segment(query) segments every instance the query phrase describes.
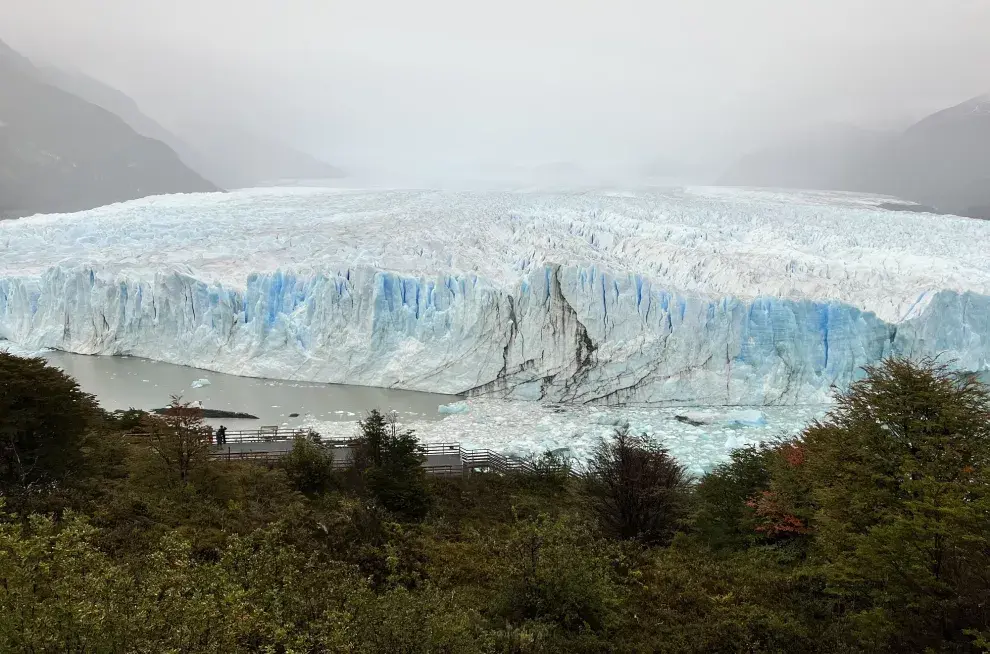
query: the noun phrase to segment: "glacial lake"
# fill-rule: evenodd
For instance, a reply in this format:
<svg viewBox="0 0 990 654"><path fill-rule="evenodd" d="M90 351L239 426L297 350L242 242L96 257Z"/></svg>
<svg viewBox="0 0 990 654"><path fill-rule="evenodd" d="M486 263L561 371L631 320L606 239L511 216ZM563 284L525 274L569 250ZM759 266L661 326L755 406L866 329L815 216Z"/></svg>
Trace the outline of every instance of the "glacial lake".
<svg viewBox="0 0 990 654"><path fill-rule="evenodd" d="M135 408L148 410L168 405L171 395L181 395L184 402L200 401L204 408L243 412L258 416L259 420L215 419L206 421L215 426L222 423L231 429L247 429L271 425L294 427L315 422L356 421L373 409L396 412L402 421L438 420L443 417L438 411L438 407L461 399L450 395L370 387L263 379L234 376L132 357L92 356L53 351L41 354L44 358L77 380L83 390L96 396L102 407L108 410ZM194 389L193 381L208 379L210 384ZM296 412L299 417L288 417Z"/></svg>

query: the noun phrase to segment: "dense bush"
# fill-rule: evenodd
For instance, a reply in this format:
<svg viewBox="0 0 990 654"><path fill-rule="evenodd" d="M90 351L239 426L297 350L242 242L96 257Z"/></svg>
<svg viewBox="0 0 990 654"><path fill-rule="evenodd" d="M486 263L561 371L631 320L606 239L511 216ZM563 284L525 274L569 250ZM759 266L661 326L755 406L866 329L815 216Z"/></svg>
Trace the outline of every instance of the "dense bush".
<svg viewBox="0 0 990 654"><path fill-rule="evenodd" d="M757 519L753 499L769 488L771 477L771 464L777 450L765 447L748 446L731 452L729 461L719 465L702 477L695 491L695 511L694 523L702 539L712 547L743 546L758 541L760 534L756 531Z"/></svg>
<svg viewBox="0 0 990 654"><path fill-rule="evenodd" d="M645 435L634 435L627 425L617 429L610 440L604 440L596 447L589 464L588 482L592 506L602 526L610 536L621 539L636 539L648 544L667 543L682 524L686 513L689 483L685 470L663 447Z"/></svg>
<svg viewBox="0 0 990 654"><path fill-rule="evenodd" d="M962 632L990 625L990 390L969 375L956 374L930 360L917 365L905 360L891 360L867 370L868 376L838 398L837 406L824 421L811 425L793 447L797 454L791 468L799 472L798 486L811 492L791 499L794 514L808 516L808 526L814 533L812 553L827 582L827 591L843 607L843 616L851 625L856 641L917 651L930 647L948 651L969 649L972 640Z"/></svg>
<svg viewBox="0 0 990 654"><path fill-rule="evenodd" d="M290 451L283 459L282 464L294 486L301 492L309 494L317 494L327 492L335 486L336 481L333 452L331 448L308 438L296 438Z"/></svg>

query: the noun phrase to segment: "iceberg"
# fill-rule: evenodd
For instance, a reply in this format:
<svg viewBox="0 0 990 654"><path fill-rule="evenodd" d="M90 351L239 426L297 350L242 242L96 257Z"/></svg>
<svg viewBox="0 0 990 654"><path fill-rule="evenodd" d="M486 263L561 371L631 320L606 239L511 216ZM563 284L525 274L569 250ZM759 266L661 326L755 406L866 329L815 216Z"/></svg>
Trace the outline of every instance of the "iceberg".
<svg viewBox="0 0 990 654"><path fill-rule="evenodd" d="M644 192L541 193L276 189L154 197L74 214L38 216L0 223L0 337L29 350L48 348L86 354L131 355L225 373L280 379L354 384L552 403L641 406L708 405L790 405L826 401L834 391L862 376L862 367L889 355L942 356L965 370L990 371L990 222L883 211L879 200L861 196L702 188Z"/></svg>
<svg viewBox="0 0 990 654"><path fill-rule="evenodd" d="M470 407L467 402L456 402L438 406L438 413L442 415L450 415L466 413L470 412Z"/></svg>
<svg viewBox="0 0 990 654"><path fill-rule="evenodd" d="M691 411L678 414L673 417L680 422L694 426L712 425L721 424L740 427L763 426L767 424L767 417L762 411L752 409L727 412L729 413Z"/></svg>

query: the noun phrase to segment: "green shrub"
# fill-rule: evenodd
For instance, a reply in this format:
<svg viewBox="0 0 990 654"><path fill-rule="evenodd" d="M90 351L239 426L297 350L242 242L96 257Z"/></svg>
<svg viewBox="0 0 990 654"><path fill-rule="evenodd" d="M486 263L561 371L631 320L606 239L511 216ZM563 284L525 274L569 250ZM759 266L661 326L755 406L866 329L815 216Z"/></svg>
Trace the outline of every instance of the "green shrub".
<svg viewBox="0 0 990 654"><path fill-rule="evenodd" d="M296 438L290 452L282 458L282 465L295 488L301 492L308 494L324 493L335 487L335 476L333 451L331 447L315 442L308 438Z"/></svg>
<svg viewBox="0 0 990 654"><path fill-rule="evenodd" d="M516 626L532 621L545 623L568 632L605 632L612 623L622 596L621 587L615 580L612 568L614 553L585 526L573 518L563 517L556 519L543 518L519 521L508 536L500 561L503 565L500 591L496 604L496 614Z"/></svg>
<svg viewBox="0 0 990 654"><path fill-rule="evenodd" d="M963 631L984 628L990 620L990 390L969 375L955 373L932 361L889 360L867 370L867 376L837 398L836 406L823 421L811 425L795 445L800 454L782 477L781 494L799 495L792 490L795 483L811 489L791 510L796 515L808 515L814 538L812 554L828 582L828 592L836 598L860 640L869 637L874 643L906 651L923 651L927 646L942 651L970 651L971 640Z"/></svg>

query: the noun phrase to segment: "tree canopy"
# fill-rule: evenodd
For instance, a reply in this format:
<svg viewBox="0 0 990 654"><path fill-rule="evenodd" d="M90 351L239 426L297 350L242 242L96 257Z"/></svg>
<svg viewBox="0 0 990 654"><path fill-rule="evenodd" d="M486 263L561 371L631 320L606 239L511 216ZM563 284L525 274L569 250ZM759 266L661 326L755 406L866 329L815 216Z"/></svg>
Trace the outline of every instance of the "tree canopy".
<svg viewBox="0 0 990 654"><path fill-rule="evenodd" d="M0 351L0 487L7 493L56 482L74 471L80 459L80 449L85 432L96 422L99 410L93 397L81 391L77 383L60 370L49 365L42 358L22 358Z"/></svg>

